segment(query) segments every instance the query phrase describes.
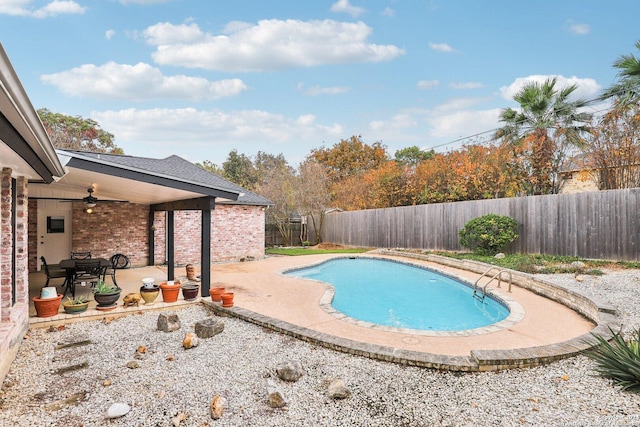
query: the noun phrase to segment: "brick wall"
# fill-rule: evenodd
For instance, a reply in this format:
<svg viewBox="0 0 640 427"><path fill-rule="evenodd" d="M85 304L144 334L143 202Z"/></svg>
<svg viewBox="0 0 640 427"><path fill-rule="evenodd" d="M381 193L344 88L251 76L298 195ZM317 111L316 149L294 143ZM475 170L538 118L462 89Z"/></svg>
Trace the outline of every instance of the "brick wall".
<svg viewBox="0 0 640 427"><path fill-rule="evenodd" d="M114 253L124 253L129 259L132 266L144 266L148 264L148 254L149 222L148 218L149 206L124 202L99 202L90 214L85 211L85 205L81 202L74 202L72 209L72 251L91 251L94 257L110 258Z"/></svg>
<svg viewBox="0 0 640 427"><path fill-rule="evenodd" d="M592 179L591 175L585 172L575 172L570 174L565 174L560 184L559 194L569 194L590 191L599 191L598 184Z"/></svg>
<svg viewBox="0 0 640 427"><path fill-rule="evenodd" d="M212 260L240 260L248 257L259 258L264 257L265 235L265 212L263 207L255 206L217 205L212 215L212 237L211 252Z"/></svg>
<svg viewBox="0 0 640 427"><path fill-rule="evenodd" d="M16 180L17 185L16 194L17 202L15 206L12 205L12 170L8 168L3 168L0 174L0 309L0 382L3 380L18 349L23 336L28 327L28 247L28 201L27 178L18 176ZM16 216L16 228L12 228L12 213L15 209ZM15 304L12 303L13 290L11 285L15 280ZM12 243L15 236L16 250L14 255ZM14 265L15 258L15 278L11 275Z"/></svg>
<svg viewBox="0 0 640 427"><path fill-rule="evenodd" d="M0 184L0 227L2 235L0 242L0 258L2 266L2 270L0 270L0 323L9 322L11 318L12 281L13 251L12 242L14 232L11 221L11 215L13 208L12 203L11 180L12 169L3 167Z"/></svg>
<svg viewBox="0 0 640 427"><path fill-rule="evenodd" d="M91 251L93 256L109 258L116 253L122 253L128 256L132 266L148 266L148 241L151 228L148 218L150 206L121 202L99 202L90 214L86 212L85 207L82 202L73 202L72 207L72 251ZM222 261L246 259L250 257L259 258L264 257L265 227L265 213L262 207L229 205L217 205L212 212L212 232L211 255L212 261ZM201 253L201 211L175 211L174 222L175 264L200 263ZM166 260L166 219L165 212L156 212L154 216L153 230L155 247L154 252L155 264L164 264ZM37 271L37 200L29 202L29 271Z"/></svg>
<svg viewBox="0 0 640 427"><path fill-rule="evenodd" d="M28 253L29 251L28 260L28 268L30 272L38 271L39 261L37 255L38 237L37 230L38 208L38 200L28 200Z"/></svg>
<svg viewBox="0 0 640 427"><path fill-rule="evenodd" d="M262 207L255 206L217 205L212 213L211 261L241 260L249 257L260 258L264 256L265 222L265 213ZM201 211L178 211L174 213L175 264L184 265L188 263L199 263L201 256ZM166 262L165 245L166 224L164 212L157 212L154 218L155 260L158 265Z"/></svg>

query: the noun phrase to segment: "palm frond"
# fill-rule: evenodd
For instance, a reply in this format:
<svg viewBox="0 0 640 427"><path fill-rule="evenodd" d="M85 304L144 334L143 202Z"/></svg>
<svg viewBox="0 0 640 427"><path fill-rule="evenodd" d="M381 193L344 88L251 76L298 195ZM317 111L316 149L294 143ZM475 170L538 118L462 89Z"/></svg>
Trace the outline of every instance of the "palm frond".
<svg viewBox="0 0 640 427"><path fill-rule="evenodd" d="M602 376L610 379L623 390L635 392L640 392L640 355L638 343L640 342L640 329L638 329L631 340L626 341L621 333L615 333L612 331L613 336L610 342L601 336L597 335L593 335L599 344L591 350L585 353L590 358L596 362L596 366L595 371Z"/></svg>

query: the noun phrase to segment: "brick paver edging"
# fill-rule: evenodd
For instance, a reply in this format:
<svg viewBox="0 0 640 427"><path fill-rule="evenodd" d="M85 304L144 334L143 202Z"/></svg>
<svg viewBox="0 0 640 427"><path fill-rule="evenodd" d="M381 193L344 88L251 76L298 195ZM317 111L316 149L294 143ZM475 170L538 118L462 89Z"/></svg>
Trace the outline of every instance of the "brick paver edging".
<svg viewBox="0 0 640 427"><path fill-rule="evenodd" d="M236 306L229 308L222 308L219 304L203 299L203 303L218 315L235 317L294 337L310 343L350 354L391 362L415 366L456 371L485 371L536 366L574 356L593 347L597 342L593 334L609 339L613 336L612 332L621 328L614 308L608 304L598 302L578 293L535 278L534 276L511 270L513 277L513 283L541 295L572 308L596 324L591 332L560 343L542 346L502 350L472 350L470 356L454 356L413 351L355 341L323 333L270 317ZM375 251L387 255L399 256L420 259L482 274L489 265L474 261L460 260L439 256L387 250Z"/></svg>

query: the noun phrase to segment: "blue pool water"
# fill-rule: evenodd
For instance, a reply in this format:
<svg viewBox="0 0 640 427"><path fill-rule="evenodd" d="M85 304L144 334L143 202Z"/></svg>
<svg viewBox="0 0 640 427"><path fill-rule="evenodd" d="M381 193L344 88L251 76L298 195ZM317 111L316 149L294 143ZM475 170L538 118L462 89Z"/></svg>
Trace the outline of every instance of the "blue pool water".
<svg viewBox="0 0 640 427"><path fill-rule="evenodd" d="M509 314L509 310L502 304L488 296L482 301L474 298L472 288L456 280L430 270L386 260L361 258L351 259L339 258L312 267L287 272L288 275L319 280L334 285L335 294L332 304L334 308L350 317L377 324L394 327L425 330L452 331L471 329L489 325L505 319Z"/></svg>

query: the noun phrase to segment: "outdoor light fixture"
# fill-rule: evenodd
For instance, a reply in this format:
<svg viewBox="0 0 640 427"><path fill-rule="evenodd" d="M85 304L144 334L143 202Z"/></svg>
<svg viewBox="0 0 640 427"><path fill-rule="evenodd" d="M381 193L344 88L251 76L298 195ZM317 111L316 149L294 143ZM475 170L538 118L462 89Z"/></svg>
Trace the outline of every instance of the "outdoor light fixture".
<svg viewBox="0 0 640 427"><path fill-rule="evenodd" d="M87 190L89 194L88 196L83 198L84 203L87 208L91 208L95 207L98 200L98 199L92 196L92 194L94 191L93 186L92 186L87 189ZM90 213L89 210L88 213Z"/></svg>
<svg viewBox="0 0 640 427"><path fill-rule="evenodd" d="M94 210L90 207L89 206L86 210L86 213L91 214L93 211Z"/></svg>

